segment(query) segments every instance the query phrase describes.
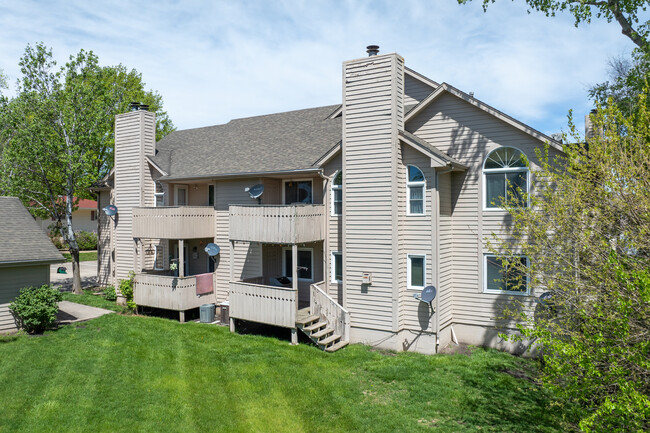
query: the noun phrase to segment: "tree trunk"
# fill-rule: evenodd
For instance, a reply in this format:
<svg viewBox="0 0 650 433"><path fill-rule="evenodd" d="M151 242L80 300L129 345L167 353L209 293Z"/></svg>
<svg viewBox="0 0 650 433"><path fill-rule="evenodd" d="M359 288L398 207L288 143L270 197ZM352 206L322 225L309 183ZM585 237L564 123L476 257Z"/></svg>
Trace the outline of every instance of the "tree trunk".
<svg viewBox="0 0 650 433"><path fill-rule="evenodd" d="M72 291L76 294L82 294L79 258L79 249L75 234L73 230L72 221L72 214L74 198L73 194L69 193L66 197L66 210L65 214L66 222L66 239L69 247L69 251L72 257L73 279Z"/></svg>

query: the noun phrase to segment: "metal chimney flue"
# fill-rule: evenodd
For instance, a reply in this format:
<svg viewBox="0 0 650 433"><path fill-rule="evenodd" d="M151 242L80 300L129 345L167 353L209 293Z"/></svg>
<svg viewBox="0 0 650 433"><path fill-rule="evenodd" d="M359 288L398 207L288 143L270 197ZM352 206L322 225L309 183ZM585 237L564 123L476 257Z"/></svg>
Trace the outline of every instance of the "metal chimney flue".
<svg viewBox="0 0 650 433"><path fill-rule="evenodd" d="M369 45L368 47L367 45L367 50L366 50L369 56L376 56L379 52L379 46L377 45Z"/></svg>
<svg viewBox="0 0 650 433"><path fill-rule="evenodd" d="M129 106L130 107L130 111L138 111L140 107L140 103L138 102L131 102Z"/></svg>

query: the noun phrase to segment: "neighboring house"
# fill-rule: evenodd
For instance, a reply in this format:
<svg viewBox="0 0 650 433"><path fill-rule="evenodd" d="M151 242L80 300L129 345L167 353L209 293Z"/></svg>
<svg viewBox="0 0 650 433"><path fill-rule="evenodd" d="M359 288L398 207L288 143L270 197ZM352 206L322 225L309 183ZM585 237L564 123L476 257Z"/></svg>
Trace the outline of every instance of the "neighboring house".
<svg viewBox="0 0 650 433"><path fill-rule="evenodd" d="M72 222L75 232L82 231L97 233L98 215L97 203L95 200L85 199L80 199L78 203L78 208L72 214ZM39 220L42 228L47 233L51 232L51 226L57 222L52 219L47 219Z"/></svg>
<svg viewBox="0 0 650 433"><path fill-rule="evenodd" d="M115 167L99 192L100 209L111 203L119 208L116 217L100 216L99 283L115 284L135 270L135 301L139 305L182 311L209 302L229 301L230 318L246 320L290 328L294 342L296 329L302 329L323 347L333 351L351 341L391 349L434 353L452 341L520 350L499 340L498 330L515 325L496 321L502 304L515 295L532 306L536 292L514 290L510 283L497 281L504 271L485 246L492 233L508 236L509 215L493 203L497 197L513 193L510 183L532 191L535 183L523 161L524 154L534 169L538 164L534 150L549 143L551 156L561 151L561 144L452 86L432 80L406 67L398 54L375 55L343 63L343 104L234 120L227 124L174 132L155 144L155 114L139 109L116 117ZM438 294L430 305L415 298L430 284ZM215 261L205 253L204 247L213 241L222 249ZM264 185L263 194L256 200L246 190L257 184Z"/></svg>
<svg viewBox="0 0 650 433"><path fill-rule="evenodd" d="M39 286L50 283L50 264L62 262L65 260L17 197L0 197L0 333L16 330L16 324L13 316L8 306L17 296L21 288L32 286Z"/></svg>

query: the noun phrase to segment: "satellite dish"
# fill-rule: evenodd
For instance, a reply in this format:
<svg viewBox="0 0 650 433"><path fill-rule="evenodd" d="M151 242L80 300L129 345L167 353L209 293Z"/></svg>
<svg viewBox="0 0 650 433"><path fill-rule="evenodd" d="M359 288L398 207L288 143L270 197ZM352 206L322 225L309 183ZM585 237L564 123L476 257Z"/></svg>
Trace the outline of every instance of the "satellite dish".
<svg viewBox="0 0 650 433"><path fill-rule="evenodd" d="M208 243L204 249L207 254L211 257L213 257L219 254L220 252L220 247L217 245L213 243Z"/></svg>
<svg viewBox="0 0 650 433"><path fill-rule="evenodd" d="M256 184L249 188L245 188L245 191L249 193L249 194L252 199L256 199L260 198L264 191L264 185L262 184Z"/></svg>
<svg viewBox="0 0 650 433"><path fill-rule="evenodd" d="M434 299L435 299L436 295L437 292L435 287L433 286L428 286L423 289L421 293L417 294L414 295L414 298L418 299L422 302L426 303L431 304Z"/></svg>
<svg viewBox="0 0 650 433"><path fill-rule="evenodd" d="M110 217L115 216L118 212L118 210L116 206L114 205L109 205L105 207L104 206L103 210L106 215Z"/></svg>

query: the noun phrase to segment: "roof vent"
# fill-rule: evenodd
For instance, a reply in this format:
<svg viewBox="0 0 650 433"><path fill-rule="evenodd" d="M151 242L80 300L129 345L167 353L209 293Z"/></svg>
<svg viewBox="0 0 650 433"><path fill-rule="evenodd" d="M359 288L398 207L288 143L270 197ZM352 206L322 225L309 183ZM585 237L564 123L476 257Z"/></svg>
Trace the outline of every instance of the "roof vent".
<svg viewBox="0 0 650 433"><path fill-rule="evenodd" d="M379 52L379 46L377 45L369 45L368 47L367 45L367 50L366 50L369 56L376 56Z"/></svg>

